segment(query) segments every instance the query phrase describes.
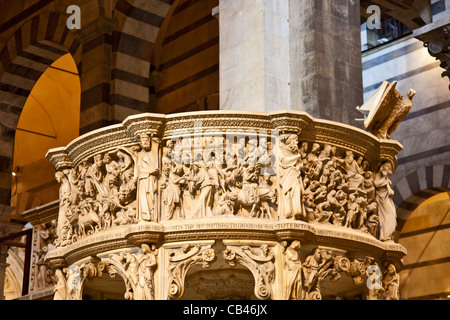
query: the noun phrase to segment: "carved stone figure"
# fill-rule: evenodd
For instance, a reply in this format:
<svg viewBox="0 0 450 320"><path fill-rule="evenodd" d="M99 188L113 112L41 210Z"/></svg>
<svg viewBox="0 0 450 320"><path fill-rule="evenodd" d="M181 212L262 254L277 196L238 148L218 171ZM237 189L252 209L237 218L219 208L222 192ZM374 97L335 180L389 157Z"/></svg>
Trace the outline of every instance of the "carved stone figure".
<svg viewBox="0 0 450 320"><path fill-rule="evenodd" d="M157 264L156 256L157 252L150 248L150 246L146 244L142 244L141 247L142 252L141 256L137 260L138 266L138 285L137 290L135 294L135 300L155 300L154 274Z"/></svg>
<svg viewBox="0 0 450 320"><path fill-rule="evenodd" d="M321 251L318 247L311 256L309 256L305 259L303 271L305 277L304 284L306 288L310 287L318 272L319 272L319 268L321 267Z"/></svg>
<svg viewBox="0 0 450 320"><path fill-rule="evenodd" d="M68 294L67 290L67 285L65 277L61 269L57 269L55 272L56 278L57 278L57 282L54 288L54 300L67 300Z"/></svg>
<svg viewBox="0 0 450 320"><path fill-rule="evenodd" d="M266 172L263 176L258 188L261 204L260 208L257 213L255 217L262 218L267 218L271 219L273 218L271 209L271 205L276 203L277 193L277 189L273 185L270 174Z"/></svg>
<svg viewBox="0 0 450 320"><path fill-rule="evenodd" d="M160 187L162 191L161 192L161 197L162 201L161 205L162 209L162 216L169 220L176 219L181 219L185 218L184 210L182 204L183 200L181 187L186 184L186 179L183 175L183 168L181 165L177 165L170 171L166 166L163 170L164 180Z"/></svg>
<svg viewBox="0 0 450 320"><path fill-rule="evenodd" d="M291 245L284 251L286 274L286 279L285 288L286 292L285 297L288 300L303 300L302 279L302 264L300 258L299 251L301 246L300 241L296 240L291 243Z"/></svg>
<svg viewBox="0 0 450 320"><path fill-rule="evenodd" d="M308 300L321 300L322 298L321 288L322 282L325 278L329 277L332 282L338 281L341 277L341 272L348 272L350 268L350 261L346 258L339 255L333 254L331 250L317 248L312 255L307 257L303 266L305 277L306 278L304 283L305 287L305 298Z"/></svg>
<svg viewBox="0 0 450 320"><path fill-rule="evenodd" d="M67 220L67 216L70 215L70 210L72 191L71 185L66 175L61 171L57 171L55 174L55 178L60 185L59 194L60 203L59 208L58 221L57 232L58 236L63 234L62 229Z"/></svg>
<svg viewBox="0 0 450 320"><path fill-rule="evenodd" d="M296 134L288 134L280 136L279 161L278 173L280 190L279 195L279 216L282 218L289 219L293 218L299 220L305 218L305 211L302 204L302 194L304 189L301 171L303 164L301 157L298 151L298 138Z"/></svg>
<svg viewBox="0 0 450 320"><path fill-rule="evenodd" d="M145 134L141 134L139 137L142 150L137 153L137 171L138 189L137 198L139 218L140 221L156 221L157 217L156 210L156 199L157 187L156 178L159 172L158 165L152 154L152 141L149 135Z"/></svg>
<svg viewBox="0 0 450 320"><path fill-rule="evenodd" d="M406 99L396 90L397 80L391 83L384 81L380 88L376 91L362 107L357 109L367 117L364 123L365 127L373 134L379 138L390 139L390 135L395 131L401 122L410 111L412 107L412 101L417 91L411 89L408 91Z"/></svg>
<svg viewBox="0 0 450 320"><path fill-rule="evenodd" d="M400 298L399 288L400 282L400 277L396 270L396 267L392 264L387 265L387 270L382 281L384 291L381 298L383 300L399 300Z"/></svg>
<svg viewBox="0 0 450 320"><path fill-rule="evenodd" d="M381 229L380 230L380 240L384 241L391 240L397 224L396 219L396 210L395 205L392 198L393 198L394 192L390 186L391 184L390 178L392 175L392 166L389 162L385 162L387 163L382 164L374 179L374 185L376 189L376 196L375 198L378 205L378 214L380 222Z"/></svg>
<svg viewBox="0 0 450 320"><path fill-rule="evenodd" d="M189 191L194 195L197 190L200 190L200 194L198 200L196 209L194 211L194 217L200 218L211 217L214 198L214 194L215 190L213 181L205 169L199 163L194 163L191 167L191 174L189 177L190 189Z"/></svg>
<svg viewBox="0 0 450 320"><path fill-rule="evenodd" d="M355 191L363 188L364 178L362 175L363 171L362 170L355 159L352 151L346 151L346 156L344 160L338 159L338 163L342 165L347 175L348 182L348 186L350 189L350 191Z"/></svg>

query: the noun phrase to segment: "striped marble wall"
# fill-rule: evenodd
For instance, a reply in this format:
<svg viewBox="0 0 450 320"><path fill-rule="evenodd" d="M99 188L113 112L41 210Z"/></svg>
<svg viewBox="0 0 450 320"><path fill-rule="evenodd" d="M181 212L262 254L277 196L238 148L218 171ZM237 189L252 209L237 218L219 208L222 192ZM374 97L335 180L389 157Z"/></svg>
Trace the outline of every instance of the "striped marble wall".
<svg viewBox="0 0 450 320"><path fill-rule="evenodd" d="M81 30L70 30L66 27L67 13L67 3L62 0L24 1L24 7L11 9L0 22L0 157L0 203L9 204L14 137L17 123L26 100L34 85L48 66L61 56L69 52L74 58L81 81L80 134L122 121L129 115L146 112L172 113L182 111L218 109L218 88L219 40L218 21L212 14L212 9L218 5L218 0L97 0L81 0L77 3L81 10Z"/></svg>
<svg viewBox="0 0 450 320"><path fill-rule="evenodd" d="M160 36L160 47L156 49L154 59L154 69L155 81L152 87L152 95L156 104L156 111L164 114L184 111L207 110L218 110L219 74L219 20L212 15L212 9L218 5L218 0L186 0L180 2L172 12L163 31Z"/></svg>
<svg viewBox="0 0 450 320"><path fill-rule="evenodd" d="M42 8L39 6L33 7L29 10L25 10L21 15L15 16L0 25L0 31L9 28L10 37L0 49L0 203L8 203L11 184L11 179L13 148L16 127L23 107L31 90L36 82L49 65L62 56L69 52L74 59L76 64L80 67L82 56L82 48L79 40L66 27L66 17L58 13L45 13L39 14ZM20 25L18 28L16 23Z"/></svg>

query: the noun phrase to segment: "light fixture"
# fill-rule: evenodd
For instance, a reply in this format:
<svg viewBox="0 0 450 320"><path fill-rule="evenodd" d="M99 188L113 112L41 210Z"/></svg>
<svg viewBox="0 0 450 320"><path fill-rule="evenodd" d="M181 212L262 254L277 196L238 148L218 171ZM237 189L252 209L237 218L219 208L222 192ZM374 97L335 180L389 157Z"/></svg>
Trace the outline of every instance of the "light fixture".
<svg viewBox="0 0 450 320"><path fill-rule="evenodd" d="M13 171L11 174L13 174L11 175L15 177L17 175L16 172Z"/></svg>

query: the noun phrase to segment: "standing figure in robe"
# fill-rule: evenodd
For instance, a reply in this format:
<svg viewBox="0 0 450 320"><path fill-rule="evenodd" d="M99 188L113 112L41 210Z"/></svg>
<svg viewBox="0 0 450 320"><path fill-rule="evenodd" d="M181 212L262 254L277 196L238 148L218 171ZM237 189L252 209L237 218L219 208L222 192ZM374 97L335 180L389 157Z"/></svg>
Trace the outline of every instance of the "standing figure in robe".
<svg viewBox="0 0 450 320"><path fill-rule="evenodd" d="M390 178L393 173L392 166L389 162L385 162L387 163L382 164L377 174L375 175L374 184L376 190L376 194L375 199L378 205L378 212L381 229L380 230L380 240L385 241L392 240L392 236L395 230L397 225L396 216L396 210L395 205L393 201L394 192L391 187L391 183Z"/></svg>
<svg viewBox="0 0 450 320"><path fill-rule="evenodd" d="M288 300L303 300L302 279L302 264L300 259L299 250L301 246L300 241L296 240L288 247L284 253L285 258L286 274L286 294L285 298Z"/></svg>
<svg viewBox="0 0 450 320"><path fill-rule="evenodd" d="M159 172L157 158L152 156L152 142L150 136L146 134L141 134L139 137L142 150L137 153L137 179L138 183L137 190L137 197L139 221L157 221L156 192L157 194L157 177Z"/></svg>
<svg viewBox="0 0 450 320"><path fill-rule="evenodd" d="M298 148L298 138L296 134L289 134L281 137L281 142L279 150L279 165L278 169L280 190L279 207L280 217L287 219L295 218L296 220L305 219L305 211L303 207L302 196L304 187L301 175L301 171L303 164Z"/></svg>

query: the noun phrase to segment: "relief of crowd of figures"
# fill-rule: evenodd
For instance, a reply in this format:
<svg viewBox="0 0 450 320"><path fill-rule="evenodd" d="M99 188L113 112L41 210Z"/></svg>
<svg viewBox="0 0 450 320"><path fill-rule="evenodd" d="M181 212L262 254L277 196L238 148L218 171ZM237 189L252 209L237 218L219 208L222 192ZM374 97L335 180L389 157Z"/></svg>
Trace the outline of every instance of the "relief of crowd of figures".
<svg viewBox="0 0 450 320"><path fill-rule="evenodd" d="M183 298L186 274L197 265L205 269L212 268L221 255L231 268L239 264L245 267L251 272L254 279L254 295L259 300L281 299L290 300L310 300L335 299L339 296L323 296L322 283L326 281L337 282L344 276L350 277L356 286L361 288L359 298L366 300L399 300L399 276L395 266L387 262L381 267L371 258L349 260L346 256L325 248L315 248L305 259L301 259L301 241L295 240L289 243L253 245L229 245L220 251L214 250L211 245L185 244L178 248L169 249L168 262L169 279L165 299L178 299ZM84 282L107 273L112 277L120 276L124 280L126 289L123 297L128 300L156 300L155 274L158 268L159 249L154 245L142 244L140 248L129 249L118 253L112 253L106 258L91 257L89 262L71 266L63 270L57 269L55 273L54 300L81 300ZM283 266L283 273L277 272L276 265ZM282 290L275 294L273 289L276 285ZM277 248L282 248L278 255L275 252ZM275 259L281 259L282 263L276 263Z"/></svg>
<svg viewBox="0 0 450 320"><path fill-rule="evenodd" d="M396 226L396 218L390 179L393 172L392 164L386 161L374 172L370 171L370 164L362 157L356 157L352 151L340 150L328 144L322 145L310 142L299 142L297 134L284 134L280 136L276 151L271 141L263 137L247 139L243 138L235 140L232 150L222 148L224 154L209 153L204 157L205 152L194 153L183 145L191 143L190 139L180 139L175 143L169 139L163 146L161 164L159 164L159 150L161 143L157 137L141 134L139 145L121 148L95 156L82 162L75 168L57 171L56 178L60 184L60 209L58 218L56 246L61 247L68 245L87 235L116 226L138 223L142 221L155 222L171 220L223 217L241 217L265 219L293 219L311 223L328 224L359 230L370 234L383 241L391 239ZM224 146L224 139L213 139L201 148L213 150L220 144Z"/></svg>

